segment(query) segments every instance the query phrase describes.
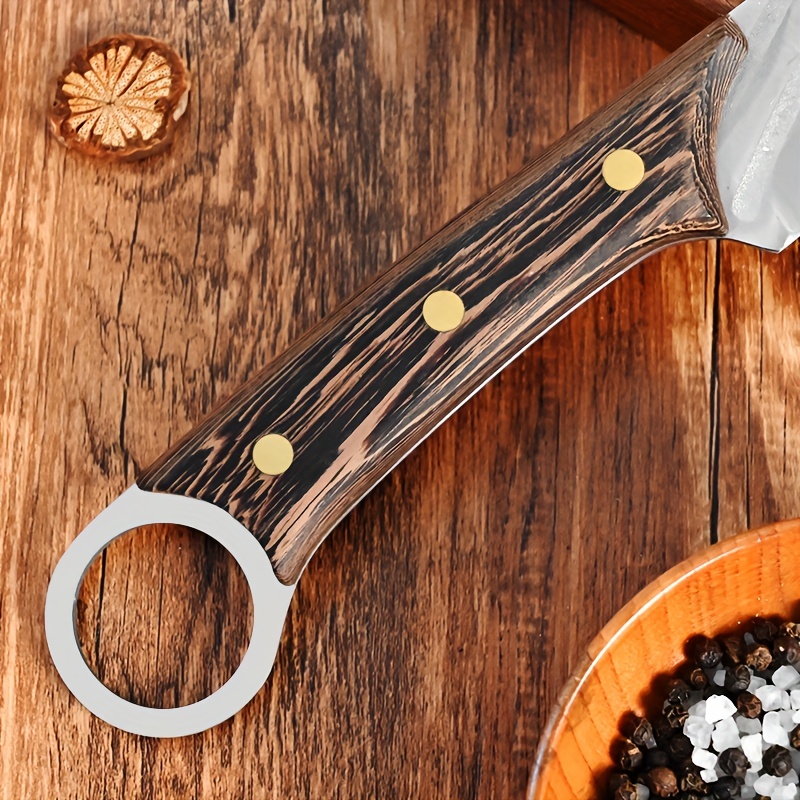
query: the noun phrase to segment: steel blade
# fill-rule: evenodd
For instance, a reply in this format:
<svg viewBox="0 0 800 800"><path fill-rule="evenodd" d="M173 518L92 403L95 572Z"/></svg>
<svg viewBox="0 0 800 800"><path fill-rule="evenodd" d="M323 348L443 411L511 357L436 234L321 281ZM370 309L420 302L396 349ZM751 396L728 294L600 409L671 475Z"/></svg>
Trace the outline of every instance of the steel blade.
<svg viewBox="0 0 800 800"><path fill-rule="evenodd" d="M718 183L730 226L728 238L776 251L783 250L800 236L800 2L796 0L747 0L730 14L747 37L749 50L725 105L718 135L717 162Z"/></svg>

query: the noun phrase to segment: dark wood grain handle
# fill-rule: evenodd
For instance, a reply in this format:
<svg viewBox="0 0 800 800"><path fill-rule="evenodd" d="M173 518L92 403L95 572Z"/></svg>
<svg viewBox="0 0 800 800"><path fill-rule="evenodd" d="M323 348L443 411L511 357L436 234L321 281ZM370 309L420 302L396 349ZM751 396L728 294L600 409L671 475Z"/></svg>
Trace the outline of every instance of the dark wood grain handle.
<svg viewBox="0 0 800 800"><path fill-rule="evenodd" d="M137 483L144 489L199 497L226 509L262 542L281 582L294 582L321 541L352 506L474 392L563 316L639 260L670 243L725 234L726 222L717 191L714 165L715 133L723 102L747 45L734 23L723 20L707 29L610 107L581 125L550 151L466 212L302 338L141 475ZM642 157L647 169L644 181L630 192L617 192L604 182L601 171L605 156L617 149L632 149ZM467 308L462 324L446 334L431 330L422 317L423 301L437 289L455 292ZM295 459L285 474L267 477L253 465L253 443L270 431L289 438Z"/></svg>

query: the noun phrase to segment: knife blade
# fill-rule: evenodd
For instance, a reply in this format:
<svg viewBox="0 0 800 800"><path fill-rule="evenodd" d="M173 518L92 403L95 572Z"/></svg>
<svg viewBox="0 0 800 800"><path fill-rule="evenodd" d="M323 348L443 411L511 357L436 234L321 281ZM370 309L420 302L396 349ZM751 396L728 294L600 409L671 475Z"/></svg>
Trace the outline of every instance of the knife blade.
<svg viewBox="0 0 800 800"><path fill-rule="evenodd" d="M235 714L259 691L271 669L295 585L316 548L351 507L476 391L567 314L647 256L668 245L701 238L732 238L777 251L800 236L798 143L800 6L789 0L747 0L728 17L713 24L606 109L602 110L388 271L275 360L152 465L77 536L54 569L46 601L45 628L52 659L66 686L91 712L121 729L147 736L181 736L205 730ZM178 523L206 532L228 548L242 568L253 594L253 633L244 660L229 681L209 697L179 709L150 709L127 702L102 685L84 662L75 634L74 607L84 572L98 552L129 529L157 522Z"/></svg>

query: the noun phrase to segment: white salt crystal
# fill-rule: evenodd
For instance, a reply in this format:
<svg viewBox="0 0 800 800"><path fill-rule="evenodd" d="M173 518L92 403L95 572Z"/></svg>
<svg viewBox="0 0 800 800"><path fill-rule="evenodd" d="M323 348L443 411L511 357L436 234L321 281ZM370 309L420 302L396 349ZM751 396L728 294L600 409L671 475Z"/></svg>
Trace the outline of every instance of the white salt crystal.
<svg viewBox="0 0 800 800"><path fill-rule="evenodd" d="M729 748L738 748L740 745L740 733L736 723L732 717L728 717L719 722L714 728L712 739L713 746L718 754Z"/></svg>
<svg viewBox="0 0 800 800"><path fill-rule="evenodd" d="M751 719L741 716L737 716L736 723L739 730L744 734L749 734L760 733L762 729L761 723L759 719Z"/></svg>
<svg viewBox="0 0 800 800"><path fill-rule="evenodd" d="M688 708L688 713L690 717L700 717L705 719L706 707L706 700L701 700Z"/></svg>
<svg viewBox="0 0 800 800"><path fill-rule="evenodd" d="M780 723L782 728L788 732L792 731L795 726L793 719L794 712L790 710L782 710L779 712Z"/></svg>
<svg viewBox="0 0 800 800"><path fill-rule="evenodd" d="M759 770L752 768L747 771L745 775L744 782L746 786L752 787L755 782L759 776Z"/></svg>
<svg viewBox="0 0 800 800"><path fill-rule="evenodd" d="M719 686L724 686L725 680L725 670L718 670L714 675L712 680L715 685Z"/></svg>
<svg viewBox="0 0 800 800"><path fill-rule="evenodd" d="M649 800L650 794L650 790L645 785L641 784L636 784L637 796L637 800Z"/></svg>
<svg viewBox="0 0 800 800"><path fill-rule="evenodd" d="M744 786L752 786L758 779L758 769L749 769L744 775Z"/></svg>
<svg viewBox="0 0 800 800"><path fill-rule="evenodd" d="M701 779L707 783L715 783L718 779L718 775L715 769L704 769L700 771Z"/></svg>
<svg viewBox="0 0 800 800"><path fill-rule="evenodd" d="M781 705L781 690L773 685L767 684L755 690L754 694L758 697L762 704L763 711L773 711L779 709Z"/></svg>
<svg viewBox="0 0 800 800"><path fill-rule="evenodd" d="M757 689L762 687L766 685L767 681L760 677L753 675L749 684L748 689L749 692L755 694Z"/></svg>
<svg viewBox="0 0 800 800"><path fill-rule="evenodd" d="M800 710L800 690L796 689L790 692L791 709Z"/></svg>
<svg viewBox="0 0 800 800"><path fill-rule="evenodd" d="M774 776L768 775L761 775L756 781L753 786L757 794L764 796L772 796L774 791L780 786L780 780Z"/></svg>
<svg viewBox="0 0 800 800"><path fill-rule="evenodd" d="M715 732L720 732L727 731L735 733L738 731L736 720L732 717L726 717L714 725Z"/></svg>
<svg viewBox="0 0 800 800"><path fill-rule="evenodd" d="M791 769L783 778L784 784L798 784L800 781L800 777L795 769Z"/></svg>
<svg viewBox="0 0 800 800"><path fill-rule="evenodd" d="M769 744L777 744L785 747L789 747L789 739L787 731L782 727L779 712L772 711L764 715L762 735L764 743Z"/></svg>
<svg viewBox="0 0 800 800"><path fill-rule="evenodd" d="M714 726L701 718L689 716L684 724L683 732L689 739L693 746L703 749L708 749L711 743L712 734Z"/></svg>
<svg viewBox="0 0 800 800"><path fill-rule="evenodd" d="M750 786L743 786L740 791L741 792L740 796L741 800L753 800L756 796L755 790Z"/></svg>
<svg viewBox="0 0 800 800"><path fill-rule="evenodd" d="M794 713L792 718L794 723L800 723L800 710L792 712Z"/></svg>
<svg viewBox="0 0 800 800"><path fill-rule="evenodd" d="M717 765L718 756L715 754L707 750L695 747L691 757L694 764L702 769L712 769Z"/></svg>
<svg viewBox="0 0 800 800"><path fill-rule="evenodd" d="M791 784L785 784L782 786L777 788L772 795L773 800L796 800L798 790L797 785Z"/></svg>
<svg viewBox="0 0 800 800"><path fill-rule="evenodd" d="M725 718L733 716L736 711L736 706L729 698L723 695L711 695L706 702L706 706L705 717L707 722L714 723L718 722Z"/></svg>
<svg viewBox="0 0 800 800"><path fill-rule="evenodd" d="M746 735L741 738L741 746L746 756L751 763L762 761L762 745L763 741L761 732L756 734Z"/></svg>
<svg viewBox="0 0 800 800"><path fill-rule="evenodd" d="M777 669L773 675L772 680L774 685L783 690L787 690L800 684L800 674L793 666L785 665Z"/></svg>
<svg viewBox="0 0 800 800"><path fill-rule="evenodd" d="M781 710L791 710L791 702L790 697L788 691L783 690L781 693Z"/></svg>

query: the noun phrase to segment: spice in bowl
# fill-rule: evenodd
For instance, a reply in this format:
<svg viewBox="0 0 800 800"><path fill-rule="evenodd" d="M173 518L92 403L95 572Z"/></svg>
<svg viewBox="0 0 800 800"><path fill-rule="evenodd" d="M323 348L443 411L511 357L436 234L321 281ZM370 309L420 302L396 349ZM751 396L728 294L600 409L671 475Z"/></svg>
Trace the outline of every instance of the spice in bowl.
<svg viewBox="0 0 800 800"><path fill-rule="evenodd" d="M619 770L610 777L608 796L614 800L649 800L653 798L674 798L678 800L796 800L800 795L800 624L757 618L740 633L713 638L697 637L689 643L690 662L669 680L658 697L662 710L646 719L631 715L624 727L625 738L619 743L616 758Z"/></svg>

